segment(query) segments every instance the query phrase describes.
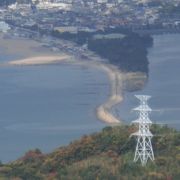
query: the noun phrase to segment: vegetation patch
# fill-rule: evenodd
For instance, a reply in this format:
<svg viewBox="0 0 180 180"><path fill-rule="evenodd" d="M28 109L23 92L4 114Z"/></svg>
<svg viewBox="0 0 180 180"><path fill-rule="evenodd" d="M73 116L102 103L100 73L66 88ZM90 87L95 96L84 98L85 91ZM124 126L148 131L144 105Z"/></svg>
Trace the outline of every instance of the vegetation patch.
<svg viewBox="0 0 180 180"><path fill-rule="evenodd" d="M180 162L180 141L179 143L180 136L179 132L166 126L160 126L154 125L151 130L155 136L154 136L152 141L155 154L155 161L153 162L149 161L146 167L142 167L140 163L134 163L133 161L135 146L136 142L134 138L129 138L132 132L136 131L136 126L108 127L104 128L100 133L96 133L88 136L85 136L65 147L61 147L55 151L49 154L42 154L37 148L36 150L27 152L24 157L23 157L18 160L8 164L0 164L0 179L10 179L27 180L31 179L36 180L71 180L72 178L75 180L90 180L94 179L105 180L117 180L121 179L124 180L128 179L137 180L171 179L176 180L180 180L180 168L179 170Z"/></svg>

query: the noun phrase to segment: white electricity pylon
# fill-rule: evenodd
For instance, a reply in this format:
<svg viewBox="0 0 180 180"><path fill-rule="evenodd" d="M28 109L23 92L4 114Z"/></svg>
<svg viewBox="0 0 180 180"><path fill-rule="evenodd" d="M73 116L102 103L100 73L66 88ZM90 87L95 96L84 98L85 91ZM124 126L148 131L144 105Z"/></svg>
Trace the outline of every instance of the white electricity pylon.
<svg viewBox="0 0 180 180"><path fill-rule="evenodd" d="M150 131L150 127L152 123L152 122L149 118L149 113L153 110L148 106L147 101L147 100L151 98L151 96L143 95L136 95L134 96L140 100L140 106L137 106L139 107L132 109L139 112L139 118L136 120L131 122L137 124L139 129L137 129L139 130L131 135L138 137L137 138L137 142L135 154L134 158L134 162L136 162L140 159L142 165L145 166L149 158L150 159L153 161L154 161L154 156L151 140L153 136L151 132Z"/></svg>

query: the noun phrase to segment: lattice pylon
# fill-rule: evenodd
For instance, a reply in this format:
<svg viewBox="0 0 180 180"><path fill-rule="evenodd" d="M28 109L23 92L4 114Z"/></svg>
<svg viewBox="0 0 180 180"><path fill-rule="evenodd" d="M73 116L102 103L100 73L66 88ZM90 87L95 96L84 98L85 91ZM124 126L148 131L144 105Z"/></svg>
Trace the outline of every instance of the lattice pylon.
<svg viewBox="0 0 180 180"><path fill-rule="evenodd" d="M149 159L154 160L154 154L151 142L151 140L153 136L151 132L150 131L150 127L152 123L150 119L149 118L149 113L151 110L151 108L147 105L147 101L150 97L151 96L139 95L137 96L136 96L140 101L140 106L139 106L133 110L140 112L139 113L139 118L131 123L139 124L138 125L139 130L131 135L138 137L137 138L137 142L135 154L134 158L134 162L136 162L139 160L140 160L142 165L145 166L148 160Z"/></svg>

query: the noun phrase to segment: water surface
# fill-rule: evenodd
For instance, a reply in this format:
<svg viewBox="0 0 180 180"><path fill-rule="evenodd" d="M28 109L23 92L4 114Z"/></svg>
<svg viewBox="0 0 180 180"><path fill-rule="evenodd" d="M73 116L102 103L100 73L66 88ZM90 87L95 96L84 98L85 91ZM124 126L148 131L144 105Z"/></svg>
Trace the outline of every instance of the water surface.
<svg viewBox="0 0 180 180"><path fill-rule="evenodd" d="M0 160L6 162L17 159L30 149L39 148L44 152L49 152L62 145L67 144L83 135L98 131L106 125L98 120L95 115L95 107L104 102L108 95L109 85L106 74L96 69L91 69L83 67L64 64L58 65L29 66L9 67L0 67ZM1 61L4 61L12 59L12 57L3 55L1 53Z"/></svg>
<svg viewBox="0 0 180 180"><path fill-rule="evenodd" d="M135 119L137 115L130 110L140 103L135 99L134 94L147 94L152 96L152 98L149 102L149 104L154 111L152 112L151 117L154 123L167 124L172 127L180 129L180 34L169 34L167 35L160 35L154 36L154 46L149 49L149 53L148 57L150 62L149 69L150 69L148 82L145 87L141 91L130 93L126 93L125 96L124 102L120 105L119 109L121 117L126 121L124 122L129 122Z"/></svg>

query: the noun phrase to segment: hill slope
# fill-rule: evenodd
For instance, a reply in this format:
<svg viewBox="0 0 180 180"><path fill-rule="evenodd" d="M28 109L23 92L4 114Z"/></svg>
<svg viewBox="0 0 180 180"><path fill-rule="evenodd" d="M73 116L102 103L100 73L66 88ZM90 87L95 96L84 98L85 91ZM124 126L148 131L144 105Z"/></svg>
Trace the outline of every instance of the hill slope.
<svg viewBox="0 0 180 180"><path fill-rule="evenodd" d="M135 144L136 143L134 138L129 138L130 134L135 131L135 127L129 126L123 127L108 127L103 129L102 132L88 136L84 136L79 140L72 143L66 147L62 147L47 155L43 154L38 150L35 150L27 152L24 157L12 163L0 166L0 176L2 179L35 180L47 179L48 180L57 180L61 179L68 180L92 180L96 179L103 180L135 179L139 180L148 179L159 179L176 180L180 179L180 133L167 127L162 127L156 126L152 127L152 131L155 135L153 139L153 144L156 158L155 163L149 162L147 166L143 167L138 163L133 163Z"/></svg>

